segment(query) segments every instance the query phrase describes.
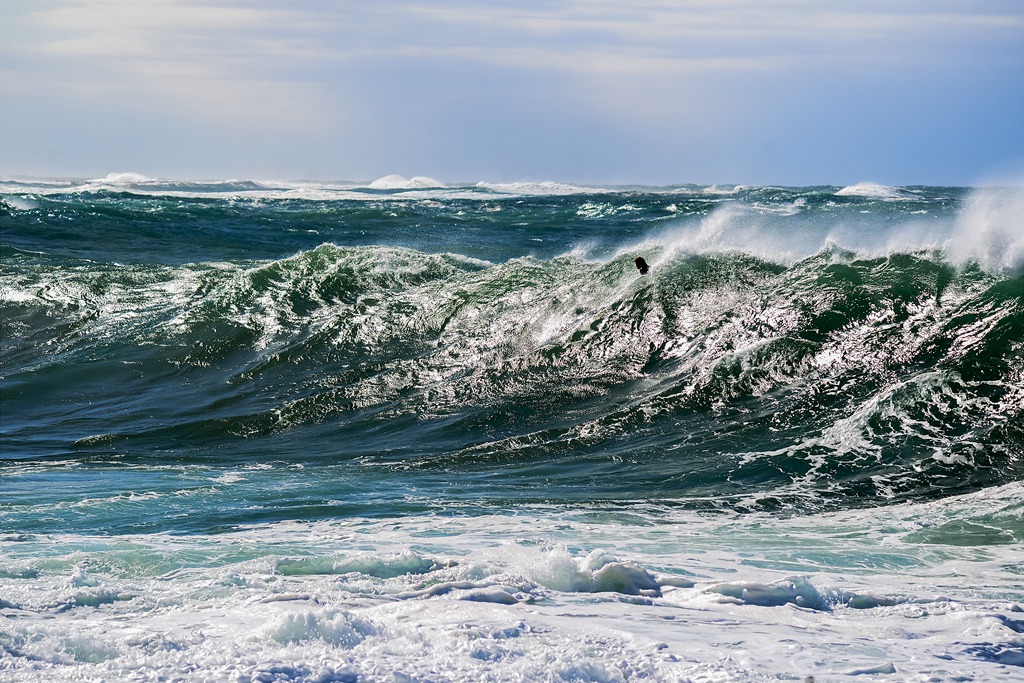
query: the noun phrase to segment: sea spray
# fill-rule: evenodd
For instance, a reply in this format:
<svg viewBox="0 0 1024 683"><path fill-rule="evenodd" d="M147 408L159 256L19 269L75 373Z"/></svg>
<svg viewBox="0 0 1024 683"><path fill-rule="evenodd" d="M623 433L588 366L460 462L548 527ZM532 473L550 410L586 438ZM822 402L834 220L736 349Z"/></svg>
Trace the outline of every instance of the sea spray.
<svg viewBox="0 0 1024 683"><path fill-rule="evenodd" d="M968 199L946 247L951 259L959 264L975 262L986 270L1019 274L1024 267L1024 183L1012 186L984 188L973 192Z"/></svg>

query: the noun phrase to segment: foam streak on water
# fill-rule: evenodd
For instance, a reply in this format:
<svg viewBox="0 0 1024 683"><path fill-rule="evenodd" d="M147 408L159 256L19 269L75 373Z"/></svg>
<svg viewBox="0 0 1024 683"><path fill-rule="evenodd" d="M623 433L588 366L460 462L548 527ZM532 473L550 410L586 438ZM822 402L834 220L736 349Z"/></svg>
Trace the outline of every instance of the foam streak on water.
<svg viewBox="0 0 1024 683"><path fill-rule="evenodd" d="M114 173L100 179L0 180L0 680L389 681L514 681L1017 680L1024 669L1024 230L1020 188L843 187L583 187L560 183L446 183L426 177L387 176L372 182L180 181ZM644 276L633 265L638 255L652 266Z"/></svg>
<svg viewBox="0 0 1024 683"><path fill-rule="evenodd" d="M513 680L584 677L590 680L751 680L812 675L826 680L856 671L927 675L939 680L1012 680L1023 655L1021 489L1014 485L935 503L781 520L759 515L714 517L641 507L628 510L526 508L513 515L413 517L381 521L358 518L319 522L283 522L215 536L88 536L64 534L4 538L4 669L12 681L41 680L55 674L83 680L125 678L156 670L169 677L197 672L211 680L262 680L269 673L291 680L386 680L392 677Z"/></svg>

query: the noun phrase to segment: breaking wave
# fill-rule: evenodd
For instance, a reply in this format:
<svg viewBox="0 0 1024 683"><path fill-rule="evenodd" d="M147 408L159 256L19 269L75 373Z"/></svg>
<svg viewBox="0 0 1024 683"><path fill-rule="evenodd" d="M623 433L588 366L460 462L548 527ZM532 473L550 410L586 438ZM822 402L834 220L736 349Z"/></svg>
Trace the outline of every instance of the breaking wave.
<svg viewBox="0 0 1024 683"><path fill-rule="evenodd" d="M16 419L5 425L5 442L26 456L41 455L62 442L76 452L143 453L150 463L170 442L174 458L251 457L254 438L275 439L275 458L297 463L325 458L375 463L386 470L469 477L502 472L495 496L531 499L535 481L545 481L545 496L633 499L637 494L694 505L742 509L851 506L958 493L1019 479L1024 473L1024 280L1018 275L987 271L974 262L959 266L938 252L896 253L867 258L833 246L787 265L739 252L688 253L648 243L643 253L657 268L639 277L628 253L600 263L571 257L513 259L497 264L450 253L433 254L397 247L343 247L325 244L285 259L246 263L211 262L171 266L99 264L4 248L5 278L0 292L5 400ZM28 406L59 403L72 387L103 408L84 421L76 413L50 418L46 440L34 435L41 418L28 416Z"/></svg>

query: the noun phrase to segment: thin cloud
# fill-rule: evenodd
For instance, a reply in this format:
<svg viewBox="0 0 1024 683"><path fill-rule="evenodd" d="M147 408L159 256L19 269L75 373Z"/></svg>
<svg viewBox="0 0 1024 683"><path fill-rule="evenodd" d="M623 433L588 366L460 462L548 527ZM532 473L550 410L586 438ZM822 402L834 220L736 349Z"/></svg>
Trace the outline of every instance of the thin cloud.
<svg viewBox="0 0 1024 683"><path fill-rule="evenodd" d="M961 40L979 32L1012 38L1024 25L1024 20L1019 13L968 14L949 11L962 3L932 2L927 11L908 11L915 6L896 2L885 6L811 2L760 2L717 0L713 2L606 2L599 0L553 3L542 8L448 3L406 5L405 10L427 22L450 27L462 26L458 37L481 42L503 35L520 43L545 43L570 50L582 43L608 48L645 46L685 57L694 45L718 55L724 53L747 54L751 47L778 55L807 52L809 46L822 53L854 52L870 44L884 44L938 33Z"/></svg>
<svg viewBox="0 0 1024 683"><path fill-rule="evenodd" d="M861 63L941 62L950 59L958 42L989 37L1001 41L1020 33L1024 17L1006 12L970 13L952 11L963 6L950 0L936 2L921 11L916 3L851 5L789 0L766 3L746 0L612 2L608 0L569 0L544 4L443 2L428 3L386 2L346 7L340 12L334 4L299 2L284 9L265 3L204 3L193 0L87 0L30 13L27 22L52 34L50 38L19 46L37 57L80 60L76 76L100 88L112 79L125 79L127 85L229 118L268 111L268 99L295 101L291 114L307 116L325 104L316 97L345 83L344 75L322 73L326 70L405 59L433 59L520 69L555 71L584 79L634 77L648 79L686 75L783 71L812 60L815 66Z"/></svg>
<svg viewBox="0 0 1024 683"><path fill-rule="evenodd" d="M27 24L47 30L49 38L22 47L26 52L42 60L39 70L53 70L62 76L49 81L49 87L64 85L67 92L80 98L90 92L127 92L145 96L135 98L135 104L153 101L174 101L182 111L228 120L277 121L289 119L314 123L322 109L318 87L294 78L288 69L274 69L270 56L289 53L288 36L281 36L282 27L297 27L300 32L309 28L302 13L228 6L209 6L176 0L152 0L142 3L125 0L90 0L73 7L63 7L35 12L26 17Z"/></svg>
<svg viewBox="0 0 1024 683"><path fill-rule="evenodd" d="M729 71L755 72L775 69L783 65L784 60L755 57L722 57L694 58L665 56L646 48L624 49L614 53L589 47L569 51L546 47L526 48L492 48L471 46L453 47L401 47L398 55L420 59L429 58L479 62L503 67L572 72L594 76L618 77L644 74L650 77L701 73L708 74Z"/></svg>
<svg viewBox="0 0 1024 683"><path fill-rule="evenodd" d="M803 140L812 129L831 142L839 121L855 132L869 122L877 140L890 140L875 156L893 155L893 141L933 139L936 130L970 150L993 119L1013 110L1024 48L1024 12L1018 2L957 0L823 3L818 0L539 0L340 3L329 0L34 0L0 6L0 77L9 105L0 109L0 123L11 130L38 122L39 130L70 130L69 124L103 132L115 146L125 123L143 130L174 129L174 140L189 139L203 153L212 139L227 159L259 133L262 150L276 143L278 159L331 153L357 166L368 155L381 165L455 159L456 151L476 165L482 146L525 166L547 157L560 164L581 149L593 159L605 142L639 160L646 153L669 159L670 146L690 155L705 147L714 164L723 156L721 142L734 139L740 164L772 130ZM989 98L987 74L996 74L1003 85ZM870 144L849 148L869 160ZM987 127L966 124L983 111ZM38 157L27 141L20 144L29 160ZM937 155L924 143L908 151ZM69 150L83 146L69 131ZM505 131L488 139L489 129Z"/></svg>

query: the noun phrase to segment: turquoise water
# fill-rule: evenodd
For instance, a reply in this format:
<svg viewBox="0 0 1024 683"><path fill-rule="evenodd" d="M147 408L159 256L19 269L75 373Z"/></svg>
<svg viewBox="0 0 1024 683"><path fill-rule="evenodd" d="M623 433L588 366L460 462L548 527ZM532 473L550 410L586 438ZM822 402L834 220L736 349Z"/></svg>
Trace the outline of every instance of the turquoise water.
<svg viewBox="0 0 1024 683"><path fill-rule="evenodd" d="M374 610L382 599L444 599L468 590L468 601L502 606L596 592L664 600L701 588L700 597L772 607L912 609L912 585L951 563L982 562L994 587L982 612L1021 598L1011 588L1023 534L1018 497L1024 470L1024 289L1019 190L877 186L588 188L554 184L387 185L168 181L116 174L101 180L10 180L0 183L0 524L5 550L0 577L8 586L0 644L4 667L26 680L59 670L65 677L194 671L229 680L260 680L259 662L227 666L216 647L187 666L160 657L132 669L127 639L82 645L81 622L58 637L33 621L40 615L90 613L88 620L151 618L160 577L196 572L172 601L186 622L202 600L263 600L289 581L320 581L288 593L323 602L343 582ZM334 611L310 617L285 616L266 636L276 647L316 641L331 678L301 657L275 673L283 680L383 680L407 669L377 670L382 653L351 654L383 633ZM866 567L894 573L880 596L875 586L822 588L761 573L723 583L742 568L826 574L841 585ZM491 537L542 553L457 577L450 567L491 547ZM964 659L1016 673L1013 616L1005 640L960 647ZM932 525L912 522L948 499L951 510L972 509L991 490L994 504ZM730 671L740 680L763 674L697 657L684 675ZM479 680L480 669L436 664L443 680ZM602 654L597 665L579 680L618 680ZM682 678L638 663L630 677ZM491 580L533 562L518 585ZM552 629L588 629L594 624L579 615ZM538 677L539 665L505 672L513 679ZM864 554L892 537L900 547ZM644 276L633 265L637 255L652 265ZM345 646L345 668L328 652ZM373 538L345 535L350 524ZM823 518L829 532L808 533Z"/></svg>

